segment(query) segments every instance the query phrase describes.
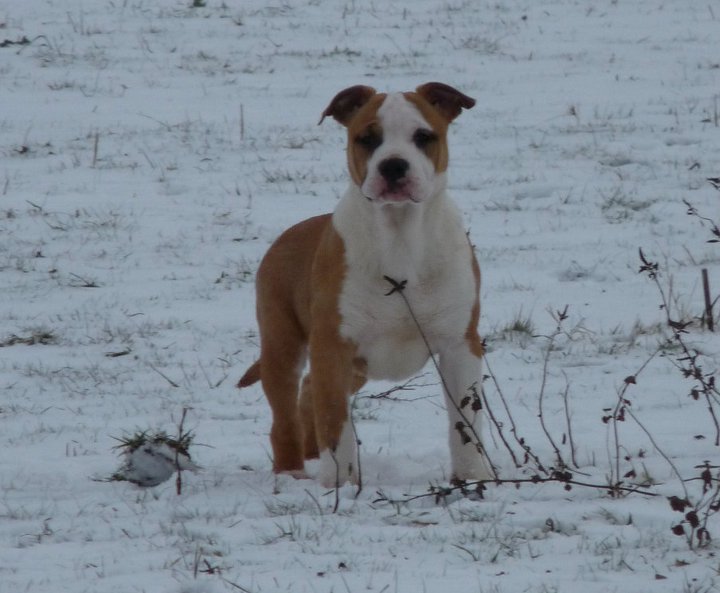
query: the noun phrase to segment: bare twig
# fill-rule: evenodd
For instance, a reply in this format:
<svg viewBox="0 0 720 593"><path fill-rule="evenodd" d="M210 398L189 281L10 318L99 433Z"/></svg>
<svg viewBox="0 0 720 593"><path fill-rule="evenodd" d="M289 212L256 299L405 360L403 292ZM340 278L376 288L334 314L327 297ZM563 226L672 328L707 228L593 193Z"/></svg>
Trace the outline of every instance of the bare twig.
<svg viewBox="0 0 720 593"><path fill-rule="evenodd" d="M543 473L548 473L542 462L532 451L531 447L524 438L519 435L516 424L508 406L507 400L499 383L486 357L485 366L488 374L492 380L510 423L510 431L518 444L524 452L525 459L523 463L527 463L531 458L536 465L537 470ZM511 451L516 467L521 467L514 455ZM496 427L500 430L500 426L497 422Z"/></svg>
<svg viewBox="0 0 720 593"><path fill-rule="evenodd" d="M685 487L683 478L675 464L659 445L650 432L629 407L626 410L627 414L632 418L645 434L648 438L653 446L668 464L682 485L686 498L688 497L688 493Z"/></svg>
<svg viewBox="0 0 720 593"><path fill-rule="evenodd" d="M688 345L685 339L689 322L673 319L669 307L670 301L658 279L659 266L646 258L641 249L640 254L641 263L640 272L646 273L655 284L660 295L668 326L673 334L671 340L681 348L681 354L672 361L685 378L693 380L694 384L690 391L691 399L698 400L703 397L707 405L709 414L715 427L715 446L720 445L720 426L715 408L720 404L720 392L717 387L714 373L706 373L699 363L700 353ZM668 498L672 509L683 514L683 519L672 527L672 531L675 535L684 537L690 549L707 546L712 541L707 527L710 516L720 511L720 482L712 476L711 469L718 469L705 460L700 477L703 484L702 496L696 504L691 503L685 483L676 467L659 446L639 420L628 410L630 415L650 439L653 445L668 463L680 480L684 493L684 499L674 495ZM714 222L697 214L694 208L687 202L688 214L696 216L703 222L710 222L715 236L720 238L720 230ZM707 305L709 298L709 287L706 287L706 317L708 316ZM709 315L712 319L712 303ZM710 179L714 185L716 180Z"/></svg>
<svg viewBox="0 0 720 593"><path fill-rule="evenodd" d="M70 275L78 280L80 284L73 285L82 288L97 288L100 286L95 281L85 278L79 275L74 273L70 273Z"/></svg>
<svg viewBox="0 0 720 593"><path fill-rule="evenodd" d="M713 303L711 297L708 273L707 269L703 268L701 271L705 308L705 322L710 332L714 332L714 326Z"/></svg>
<svg viewBox="0 0 720 593"><path fill-rule="evenodd" d="M358 481L356 495L355 497L358 498L361 493L363 489L362 471L360 451L361 442L358 435L356 425L353 417L351 412L349 420L353 431L353 435L356 443L356 450L357 452L355 462L357 466L357 471Z"/></svg>
<svg viewBox="0 0 720 593"><path fill-rule="evenodd" d="M694 504L690 502L688 496L681 498L677 496L671 496L668 500L672 509L677 512L683 513L683 519L672 527L672 531L675 535L684 537L690 549L707 546L712 539L707 528L709 519L720 511L720 471L714 477L711 471L718 470L718 466L706 461L695 468L702 470L699 477L683 481L702 481L702 495L699 501ZM689 532L685 529L689 527Z"/></svg>
<svg viewBox="0 0 720 593"><path fill-rule="evenodd" d="M413 321L416 326L428 352L430 358L437 372L443 387L445 391L448 395L447 399L455 409L462 421L462 432L469 430L472 442L480 454L484 456L487 460L493 476L497 478L497 474L494 465L487 454L480 437L472 422L468 419L462 406L456 402L442 372L426 335L404 291L408 280L398 281L393 279L386 275L383 278L391 284L391 290L385 295L388 296L398 293L403 300Z"/></svg>
<svg viewBox="0 0 720 593"><path fill-rule="evenodd" d="M387 390L377 393L372 394L365 396L361 396L370 399L385 399L398 402L403 401L415 401L421 398L404 399L395 397L391 397L393 393L404 391L411 391L419 387L424 387L431 384L415 382L426 375L425 373L409 378L403 383L397 384Z"/></svg>
<svg viewBox="0 0 720 593"><path fill-rule="evenodd" d="M483 403L490 419L497 431L500 438L511 457L516 468L522 467L517 458L514 451L506 439L503 430L502 424L495 416L488 402L484 388L482 391ZM486 354L485 361L485 365L490 375L495 383L499 392L499 387L489 367ZM500 397L504 397L502 393ZM512 416L510 419L512 423Z"/></svg>
<svg viewBox="0 0 720 593"><path fill-rule="evenodd" d="M241 102L239 110L239 119L240 137L240 141L244 143L245 135L245 125L244 110L244 106Z"/></svg>
<svg viewBox="0 0 720 593"><path fill-rule="evenodd" d="M693 216L697 218L703 226L709 226L711 234L714 235L712 239L708 240L709 243L716 243L720 242L720 226L711 218L701 215L695 207L687 200L683 199L683 202L687 208L687 213L689 216ZM708 178L708 180L715 188L720 190L720 178Z"/></svg>
<svg viewBox="0 0 720 593"><path fill-rule="evenodd" d="M182 467L179 459L180 451L180 447L176 447L175 452L176 485L176 494L179 496L182 492ZM183 407L180 421L178 425L178 433L177 442L182 443L186 436L184 429L184 424L189 408Z"/></svg>
<svg viewBox="0 0 720 593"><path fill-rule="evenodd" d="M576 448L573 436L571 417L569 407L569 396L570 384L566 374L563 372L566 384L563 394L563 399L568 439L569 443L571 459L572 463L575 468L580 468L576 458Z"/></svg>
<svg viewBox="0 0 720 593"><path fill-rule="evenodd" d="M623 382L623 386L619 389L616 403L611 414L603 417L604 422L611 422L613 434L614 452L614 469L611 464L611 469L610 482L613 488L616 488L618 493L622 492L620 485L622 484L620 470L621 451L622 447L619 435L619 423L625 421L625 416L633 403L625 397L630 385L637 384L637 378L662 349L662 345L659 345L641 365L635 373L625 378Z"/></svg>
<svg viewBox="0 0 720 593"><path fill-rule="evenodd" d="M96 130L94 134L93 143L93 149L92 168L96 168L97 160L98 160L99 138L100 136L99 131Z"/></svg>
<svg viewBox="0 0 720 593"><path fill-rule="evenodd" d="M224 582L226 584L242 592L243 593L254 593L249 589L245 588L241 586L236 583L229 580L221 575L219 575L220 580Z"/></svg>
<svg viewBox="0 0 720 593"><path fill-rule="evenodd" d="M154 371L166 380L171 386L175 388L179 388L180 386L179 384L175 382L162 372L153 365L149 363L148 362L148 366Z"/></svg>
<svg viewBox="0 0 720 593"><path fill-rule="evenodd" d="M430 486L427 492L398 499L387 498L382 492L378 492L379 498L372 501L375 503L382 502L395 505L407 504L416 500L431 497L435 497L438 502L454 492L459 491L467 494L473 487L479 491L487 484L501 485L506 484L517 486L524 484L540 484L555 483L564 484L566 491L575 486L608 492L612 497L617 489L626 493L632 493L650 497L656 497L660 494L639 487L629 486L617 486L581 481L573 479L565 479L562 475L546 477L536 476L526 478L473 481L449 486Z"/></svg>
<svg viewBox="0 0 720 593"><path fill-rule="evenodd" d="M689 347L685 340L684 336L687 332L686 328L690 325L689 321L671 319L670 300L667 296L658 278L659 265L648 260L640 248L639 253L642 264L639 273L647 273L650 279L654 282L662 300L662 308L665 312L666 322L672 333L672 338L680 347L683 354L674 361L675 366L679 369L685 378L691 379L696 382L689 394L694 400L698 400L702 396L706 401L711 418L715 427L715 445L720 447L720 422L714 407L720 404L720 394L713 373L705 373L699 363L700 353L696 350Z"/></svg>
<svg viewBox="0 0 720 593"><path fill-rule="evenodd" d="M549 336L543 362L542 378L538 400L538 416L542 430L555 452L557 462L560 467L567 467L559 448L550 434L545 423L543 408L544 397L548 374L548 368L550 356L555 340L562 332L562 324L567 318L568 305L561 311L556 311L555 317L557 325L554 333Z"/></svg>

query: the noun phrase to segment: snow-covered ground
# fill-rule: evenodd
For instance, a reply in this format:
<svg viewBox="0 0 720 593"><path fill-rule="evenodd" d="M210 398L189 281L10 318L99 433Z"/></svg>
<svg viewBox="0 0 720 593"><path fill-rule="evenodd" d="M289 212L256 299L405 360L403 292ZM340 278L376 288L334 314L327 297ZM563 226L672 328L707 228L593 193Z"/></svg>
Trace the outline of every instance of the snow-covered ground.
<svg viewBox="0 0 720 593"><path fill-rule="evenodd" d="M675 368L681 350L669 345L642 367L668 335L659 289L639 268L638 248L661 266L660 285L669 295L672 319L696 319L703 311L701 268L708 268L713 296L720 294L720 251L709 226L687 212L686 199L703 215L720 223L720 193L705 179L720 176L720 3L671 0L476 0L365 2L358 0L217 1L165 0L18 0L0 5L0 589L15 592L455 592L704 592L720 591L720 520L712 514L706 526L714 541L702 549L670 531L684 516L669 507L668 495L700 502L703 490L697 465L720 460L708 404L688 396L695 383ZM384 90L408 90L431 79L450 83L478 100L451 128L450 190L463 212L483 270L481 333L488 339L488 362L522 438L549 467L554 451L538 420L540 397L548 432L569 461L573 442L580 481L603 485L619 477L659 496L609 497L603 489L558 484L490 485L482 501L453 494L440 505L431 497L407 500L447 481L446 419L433 370L385 398L370 397L394 386L370 384L354 403L361 444L364 490L346 486L335 495L310 481L272 475L269 447L269 410L259 386L240 392L233 385L258 353L252 279L261 255L283 228L310 215L332 210L345 187L344 130L332 121L316 122L335 92L358 82ZM142 430L176 432L184 409L200 474L184 472L180 496L172 480L150 489L104 480L120 467L116 440ZM704 354L698 361L709 374L720 364L720 340L695 322L684 339ZM489 451L503 479L530 478L532 464L516 469L496 430L487 429ZM485 387L490 406L522 462L500 394L490 378ZM603 422L625 381L642 369L625 393L629 409L624 422ZM553 342L557 313L568 304L568 317Z"/></svg>

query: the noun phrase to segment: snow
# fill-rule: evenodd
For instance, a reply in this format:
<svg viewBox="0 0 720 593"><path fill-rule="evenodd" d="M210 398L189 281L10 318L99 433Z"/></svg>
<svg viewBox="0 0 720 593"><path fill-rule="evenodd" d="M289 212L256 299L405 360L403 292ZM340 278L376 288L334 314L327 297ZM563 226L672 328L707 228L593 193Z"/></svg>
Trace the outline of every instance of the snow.
<svg viewBox="0 0 720 593"><path fill-rule="evenodd" d="M699 270L707 267L715 297L720 285L720 253L708 226L688 214L683 199L718 223L718 192L705 179L720 175L720 63L716 49L720 7L715 2L524 0L371 3L354 0L215 1L193 8L191 0L26 0L0 5L0 398L0 592L330 592L708 592L718 590L718 516L709 517L710 546L692 549L670 529L683 518L669 507L667 496L703 497L698 477L702 462L718 463L715 430L706 405L687 396L693 385L675 366L679 350L667 347L638 372L668 335L659 290L639 269L638 248L659 265L674 319L696 318L704 310ZM438 505L433 497L408 499L446 482L449 465L445 413L434 369L385 399L370 397L393 386L373 383L354 401L364 487L326 491L315 482L271 474L268 407L258 386L239 392L233 385L258 354L252 278L260 257L282 229L306 217L332 210L346 186L343 130L332 121L316 124L332 95L353 83L404 91L433 79L449 83L478 100L450 129L450 191L462 210L483 271L481 334L488 338L488 362L521 434L548 466L554 452L537 419L553 313L569 305L568 316L549 353L542 402L546 426L568 459L565 389L581 481L605 485L617 462L612 425L601 422L631 374L638 377L625 394L637 419L619 423L621 474L632 470L655 496L609 497L603 489L556 484L490 485L483 500L454 494ZM184 474L180 496L172 479L152 489L98 480L118 470L117 438L138 430L176 432L184 407L196 440L190 453L203 472ZM719 339L695 323L686 335L708 373L720 362ZM533 472L515 468L496 431L485 430L490 455L504 478L526 478ZM509 426L498 392L490 379L484 385L492 410Z"/></svg>

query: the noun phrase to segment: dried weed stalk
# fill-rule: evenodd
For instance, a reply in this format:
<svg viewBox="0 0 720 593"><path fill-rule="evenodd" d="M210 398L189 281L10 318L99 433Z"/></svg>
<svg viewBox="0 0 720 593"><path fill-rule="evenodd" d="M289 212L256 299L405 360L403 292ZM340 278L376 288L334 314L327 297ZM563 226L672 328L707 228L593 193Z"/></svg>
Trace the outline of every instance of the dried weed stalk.
<svg viewBox="0 0 720 593"><path fill-rule="evenodd" d="M720 467L705 461L696 467L701 470L700 477L684 480L678 469L647 428L633 411L629 391L652 360L662 353L679 348L680 354L671 360L684 376L693 382L689 395L695 401L704 400L716 433L715 444L720 446L720 397L714 373L703 370L701 353L685 340L690 321L674 318L670 310L671 298L658 279L660 265L647 259L640 249L640 273L645 274L654 282L659 292L671 337L650 354L635 373L625 378L618 391L615 406L606 409L602 421L611 426L611 462L606 484L576 478L578 467L568 404L569 381L563 395L567 431L559 440L554 438L545 421L544 404L551 357L559 337L564 335L572 336L563 328L568 316L568 307L552 312L556 330L548 336L543 358L542 378L538 396L538 417L542 431L553 452L554 462L546 463L534 452L530 443L520 434L499 381L486 357L485 362L486 374L484 381L490 379L502 408L502 415L491 407L484 391L475 384L457 408L462 418L464 410L469 407L474 411L485 410L500 441L512 460L515 467L525 473L523 477L502 478L493 464L494 479L454 483L448 486L432 484L425 493L394 500L380 491L375 502L401 505L420 498L433 497L437 503L445 502L451 494L471 495L481 498L488 485L512 484L517 488L524 484L561 483L567 491L577 487L596 489L614 497L636 494L655 497L659 494L633 481L638 477L633 467L623 469L623 463L632 459L622 443L620 425L629 418L643 431L655 448L672 469L683 489L683 496L673 496L668 499L673 511L683 513L683 518L672 527L674 534L685 537L691 549L706 546L711 540L708 524L711 517L720 511ZM456 426L465 443L475 443L481 453L486 454L478 435L469 422L463 421ZM402 297L428 348L427 340L404 292L405 283L387 278L392 287L388 295L397 293ZM695 480L702 481L702 496L693 503L684 483ZM444 386L445 381L435 359L431 356ZM713 234L718 234L717 224L712 223ZM701 217L705 223L713 222Z"/></svg>

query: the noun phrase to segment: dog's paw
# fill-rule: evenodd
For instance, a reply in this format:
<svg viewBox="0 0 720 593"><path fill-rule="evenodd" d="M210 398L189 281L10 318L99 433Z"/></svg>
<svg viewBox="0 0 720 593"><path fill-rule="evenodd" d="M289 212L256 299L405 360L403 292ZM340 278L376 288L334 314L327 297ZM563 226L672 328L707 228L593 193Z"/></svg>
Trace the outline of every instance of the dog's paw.
<svg viewBox="0 0 720 593"><path fill-rule="evenodd" d="M304 469L299 469L295 470L289 470L277 472L282 475L287 475L292 477L296 479L309 479L309 476Z"/></svg>
<svg viewBox="0 0 720 593"><path fill-rule="evenodd" d="M346 422L342 429L339 440L334 448L327 448L321 451L319 456L320 466L318 477L319 482L325 487L332 488L340 487L347 482L358 484L358 454L357 445L351 423Z"/></svg>
<svg viewBox="0 0 720 593"><path fill-rule="evenodd" d="M452 479L459 481L475 481L494 480L494 475L487 460L484 456L477 454L471 459L464 459L462 463L457 463L453 464Z"/></svg>
<svg viewBox="0 0 720 593"><path fill-rule="evenodd" d="M317 478L322 486L328 488L338 488L348 482L358 484L358 474L354 456L350 457L339 455L337 451L324 450L320 454L320 467Z"/></svg>

